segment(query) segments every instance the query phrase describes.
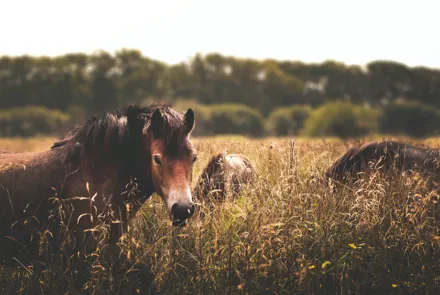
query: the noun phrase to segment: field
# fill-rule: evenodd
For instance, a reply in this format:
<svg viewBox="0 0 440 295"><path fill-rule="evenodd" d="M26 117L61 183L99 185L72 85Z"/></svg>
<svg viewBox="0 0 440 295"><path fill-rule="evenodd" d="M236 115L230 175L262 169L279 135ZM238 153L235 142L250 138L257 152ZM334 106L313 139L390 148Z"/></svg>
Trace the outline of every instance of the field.
<svg viewBox="0 0 440 295"><path fill-rule="evenodd" d="M91 260L87 270L89 278L83 290L76 289L74 281L79 274L65 262L51 258L45 261L45 269L39 269L30 264L4 268L0 271L0 293L47 294L245 294L440 294L440 225L438 205L434 194L424 191L417 179L399 176L388 182L373 175L357 183L355 187L341 189L332 194L321 182L324 171L356 140L345 142L335 139L295 139L292 144L289 138L248 139L239 137L194 138L199 157L194 173L195 179L213 153L223 151L246 154L256 166L258 178L254 186L246 188L239 198L215 205L214 210L201 208L205 218L194 216L185 228L172 228L159 196L153 196L134 220L131 233L120 243L128 262L122 266L119 276L112 278L109 274L109 265ZM42 150L50 147L53 138L37 138L29 140L0 140L0 149L23 151ZM433 138L423 141L403 139L408 142L440 147L440 139Z"/></svg>

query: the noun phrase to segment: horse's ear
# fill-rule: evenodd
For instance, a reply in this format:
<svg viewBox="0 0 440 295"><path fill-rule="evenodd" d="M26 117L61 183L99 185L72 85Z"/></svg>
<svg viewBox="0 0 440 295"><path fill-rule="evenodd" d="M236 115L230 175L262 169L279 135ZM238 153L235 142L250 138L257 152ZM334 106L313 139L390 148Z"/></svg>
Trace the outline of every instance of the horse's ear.
<svg viewBox="0 0 440 295"><path fill-rule="evenodd" d="M134 105L129 105L127 109L127 119L128 125L130 129L131 130L135 132L139 132L141 133L145 125L145 116L143 116L143 112L141 108L137 107Z"/></svg>
<svg viewBox="0 0 440 295"><path fill-rule="evenodd" d="M187 133L191 133L194 128L195 124L195 116L193 110L190 108L189 108L184 116L184 121L187 129L186 131Z"/></svg>
<svg viewBox="0 0 440 295"><path fill-rule="evenodd" d="M160 111L160 109L156 109L151 118L150 128L153 133L154 137L160 137L162 129L163 121L162 115Z"/></svg>

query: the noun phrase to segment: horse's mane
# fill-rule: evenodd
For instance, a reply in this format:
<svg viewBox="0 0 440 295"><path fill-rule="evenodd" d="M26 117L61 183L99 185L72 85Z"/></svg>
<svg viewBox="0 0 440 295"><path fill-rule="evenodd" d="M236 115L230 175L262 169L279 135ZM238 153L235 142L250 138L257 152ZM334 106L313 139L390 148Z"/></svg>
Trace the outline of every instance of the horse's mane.
<svg viewBox="0 0 440 295"><path fill-rule="evenodd" d="M363 144L359 147L355 148L355 150L348 159L351 160L359 155L364 151L374 146L376 146L381 142L377 141L373 141L371 142L367 142ZM385 143L386 145L386 142Z"/></svg>
<svg viewBox="0 0 440 295"><path fill-rule="evenodd" d="M349 167L349 162L359 149L359 147L351 147L339 158L334 162L332 166L327 169L326 174L327 177L332 178L336 176L340 176L346 171L352 167Z"/></svg>
<svg viewBox="0 0 440 295"><path fill-rule="evenodd" d="M224 159L225 155L224 153L219 153L217 154L212 156L211 159L205 169L203 170L201 175L206 176L209 178L212 176L215 171L215 168L220 166L223 159Z"/></svg>
<svg viewBox="0 0 440 295"><path fill-rule="evenodd" d="M128 106L123 114L119 109L113 113L106 113L99 117L95 115L83 124L76 127L71 131L61 140L53 144L52 149L68 145L72 147L80 147L82 156L92 150L99 151L100 155L109 154L113 154L127 148L127 142L131 142L139 138L143 130L148 127L152 114L160 108L163 121L161 133L166 145L175 147L185 133L184 123L182 114L172 109L171 106L164 104L151 104L146 106L132 105Z"/></svg>

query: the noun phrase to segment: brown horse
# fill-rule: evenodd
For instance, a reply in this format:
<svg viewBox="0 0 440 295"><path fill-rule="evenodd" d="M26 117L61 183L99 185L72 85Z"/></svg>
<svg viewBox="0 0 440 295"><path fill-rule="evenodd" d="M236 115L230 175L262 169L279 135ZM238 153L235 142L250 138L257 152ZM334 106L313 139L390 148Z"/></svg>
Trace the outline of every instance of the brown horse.
<svg viewBox="0 0 440 295"><path fill-rule="evenodd" d="M130 218L127 214L126 205L135 198L131 211L135 214L145 200L155 192L161 196L174 226L185 224L186 220L192 216L194 208L190 186L192 180L193 164L197 158L189 137L195 125L194 112L190 109L183 115L165 105L153 105L142 107L132 105L127 108L125 114L115 113L108 113L100 117L95 117L76 128L64 139L54 144L49 151L30 153L0 153L0 249L3 249L2 243L14 241L9 237L11 233L10 226L21 218L48 219L54 206L50 198L55 196L59 200L71 200L67 227L78 233L93 227L102 216L121 221L124 229ZM134 194L127 194L126 184L135 179L138 187Z"/></svg>
<svg viewBox="0 0 440 295"><path fill-rule="evenodd" d="M345 182L350 179L355 179L359 172L371 171L373 170L383 172L387 172L394 168L400 171L414 171L418 172L434 181L440 181L440 150L436 149L429 149L404 143L393 141L375 141L365 143L359 147L352 147L336 161L326 172L326 177L337 182Z"/></svg>
<svg viewBox="0 0 440 295"><path fill-rule="evenodd" d="M236 196L240 193L242 185L253 183L256 173L255 169L250 160L245 156L241 154L232 154L218 153L212 157L205 169L201 173L194 189L193 192L195 199L203 203L208 203L214 200L224 200L227 194L231 193L232 196Z"/></svg>

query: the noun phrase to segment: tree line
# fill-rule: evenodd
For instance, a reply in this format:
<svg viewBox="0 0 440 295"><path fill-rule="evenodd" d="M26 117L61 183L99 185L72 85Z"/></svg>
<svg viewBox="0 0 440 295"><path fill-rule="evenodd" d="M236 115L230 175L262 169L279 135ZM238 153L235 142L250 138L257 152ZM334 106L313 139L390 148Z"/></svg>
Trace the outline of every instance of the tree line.
<svg viewBox="0 0 440 295"><path fill-rule="evenodd" d="M322 63L305 63L297 61L261 60L236 58L215 53L205 55L197 54L186 61L171 65L146 57L139 50L124 49L111 54L104 51L99 51L89 55L81 53L50 57L20 56L16 57L0 56L0 109L15 109L25 106L38 106L71 114L83 109L85 117L103 111L108 111L129 103L146 101L150 98L159 99L175 102L184 99L191 99L201 105L240 104L254 109L266 119L275 109L298 105L316 108L330 102L345 101L356 105L383 108L402 100L416 101L429 107L440 108L440 70L423 67L409 67L401 63L389 61L372 61L364 67L332 61L326 61Z"/></svg>

